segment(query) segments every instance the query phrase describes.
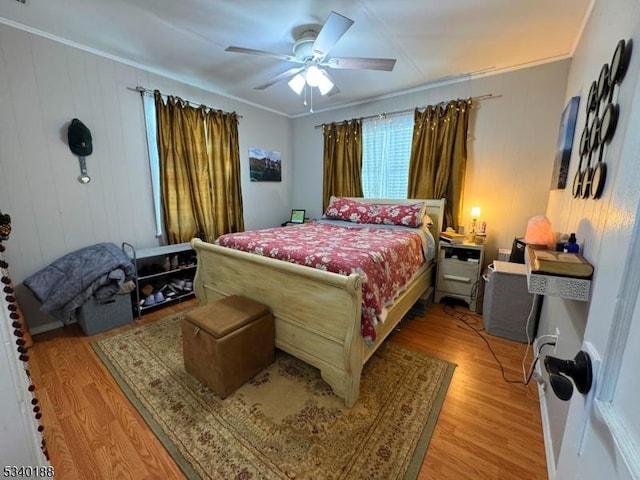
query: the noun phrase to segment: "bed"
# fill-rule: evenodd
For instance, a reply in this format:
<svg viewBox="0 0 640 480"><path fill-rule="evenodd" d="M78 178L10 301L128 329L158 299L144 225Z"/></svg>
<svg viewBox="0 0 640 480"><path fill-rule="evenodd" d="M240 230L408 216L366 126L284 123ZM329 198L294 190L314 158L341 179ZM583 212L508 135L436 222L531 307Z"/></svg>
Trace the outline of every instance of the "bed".
<svg viewBox="0 0 640 480"><path fill-rule="evenodd" d="M344 275L201 241L193 238L191 244L199 257L193 288L201 305L235 294L245 296L268 306L274 315L276 347L318 368L323 378L349 408L358 400L362 367L418 299L432 299L436 256L416 273L390 306L386 306L384 321L375 325L375 340L368 345L361 332L363 317L363 281L361 275L354 273ZM379 205L425 203L427 213L434 223L428 228L436 242L441 231L445 200L352 199L365 203ZM294 229L303 227L292 226L281 228Z"/></svg>

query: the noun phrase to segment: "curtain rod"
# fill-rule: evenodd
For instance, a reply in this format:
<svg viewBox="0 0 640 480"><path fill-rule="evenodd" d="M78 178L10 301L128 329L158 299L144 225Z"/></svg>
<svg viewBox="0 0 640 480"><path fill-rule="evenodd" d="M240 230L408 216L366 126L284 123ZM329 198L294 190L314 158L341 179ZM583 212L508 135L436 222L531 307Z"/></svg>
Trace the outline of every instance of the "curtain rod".
<svg viewBox="0 0 640 480"><path fill-rule="evenodd" d="M359 120L364 120L374 118L385 118L389 116L397 115L412 112L418 109L423 109L428 106L423 106L421 107L417 107L389 112L383 112L379 114L371 115L362 117L358 117ZM486 94L474 97L470 97L470 100L479 101L496 98L500 97L502 95L497 95L495 96L491 93ZM314 125L316 129L322 127L327 124L321 124L319 125ZM448 103L448 101L439 102L440 104Z"/></svg>
<svg viewBox="0 0 640 480"><path fill-rule="evenodd" d="M203 106L209 109L217 111L223 111L222 109L218 108L211 107L200 102L195 102L183 99L181 97L177 97L193 106L198 107ZM152 94L154 93L154 90L147 89L141 86L137 86L135 87L126 87L128 90L135 91L143 95L147 93ZM161 93L161 97L167 98L169 95ZM243 118L243 116L236 114L237 118Z"/></svg>

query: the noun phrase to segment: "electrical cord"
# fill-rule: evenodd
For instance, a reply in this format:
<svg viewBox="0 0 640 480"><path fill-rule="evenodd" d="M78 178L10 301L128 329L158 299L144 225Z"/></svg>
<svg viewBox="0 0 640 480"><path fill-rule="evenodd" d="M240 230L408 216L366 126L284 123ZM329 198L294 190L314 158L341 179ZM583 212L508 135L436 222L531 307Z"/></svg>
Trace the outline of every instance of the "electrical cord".
<svg viewBox="0 0 640 480"><path fill-rule="evenodd" d="M539 303L543 297L537 294L533 294L532 302L528 317L525 325L527 340L527 345L522 361L521 366L522 364L523 379L526 379L527 377L525 366L525 362L528 355L529 349L532 343L530 332L530 325L535 315L538 310Z"/></svg>
<svg viewBox="0 0 640 480"><path fill-rule="evenodd" d="M516 380L507 378L504 368L502 363L495 353L491 345L485 336L481 334L481 329L476 328L473 323L468 320L469 314L457 311L454 306L448 305L444 305L444 312L451 317L460 321L479 336L485 343L491 354L500 368L502 377L505 382L513 384L520 384L525 386L529 384L540 356L541 350L544 346L551 345L555 345L555 341L545 342L538 347L536 354L531 366L528 375L523 370L523 380ZM476 320L478 318L471 316Z"/></svg>

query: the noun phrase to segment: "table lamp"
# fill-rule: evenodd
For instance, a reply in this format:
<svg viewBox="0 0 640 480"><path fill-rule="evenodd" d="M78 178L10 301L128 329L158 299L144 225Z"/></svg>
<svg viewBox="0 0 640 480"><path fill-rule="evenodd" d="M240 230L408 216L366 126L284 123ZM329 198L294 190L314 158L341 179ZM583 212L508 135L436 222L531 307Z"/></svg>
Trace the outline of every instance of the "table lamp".
<svg viewBox="0 0 640 480"><path fill-rule="evenodd" d="M543 215L539 215L533 217L528 221L524 239L525 243L533 248L545 249L554 244L555 242L555 236L551 228L551 224L548 218Z"/></svg>
<svg viewBox="0 0 640 480"><path fill-rule="evenodd" d="M471 209L471 217L472 221L471 226L471 234L476 234L477 222L481 212L481 210L479 206L473 206Z"/></svg>

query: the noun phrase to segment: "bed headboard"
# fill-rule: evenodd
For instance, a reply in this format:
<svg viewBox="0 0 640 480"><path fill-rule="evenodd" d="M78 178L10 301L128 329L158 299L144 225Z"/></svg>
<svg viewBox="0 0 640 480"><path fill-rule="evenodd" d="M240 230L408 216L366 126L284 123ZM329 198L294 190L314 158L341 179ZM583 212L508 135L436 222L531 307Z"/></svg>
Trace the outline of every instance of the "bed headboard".
<svg viewBox="0 0 640 480"><path fill-rule="evenodd" d="M364 203L379 204L410 204L420 202L424 202L426 205L426 212L432 220L433 224L429 229L437 244L439 237L439 233L442 231L444 215L445 199L389 199L367 198L348 197L350 199Z"/></svg>

